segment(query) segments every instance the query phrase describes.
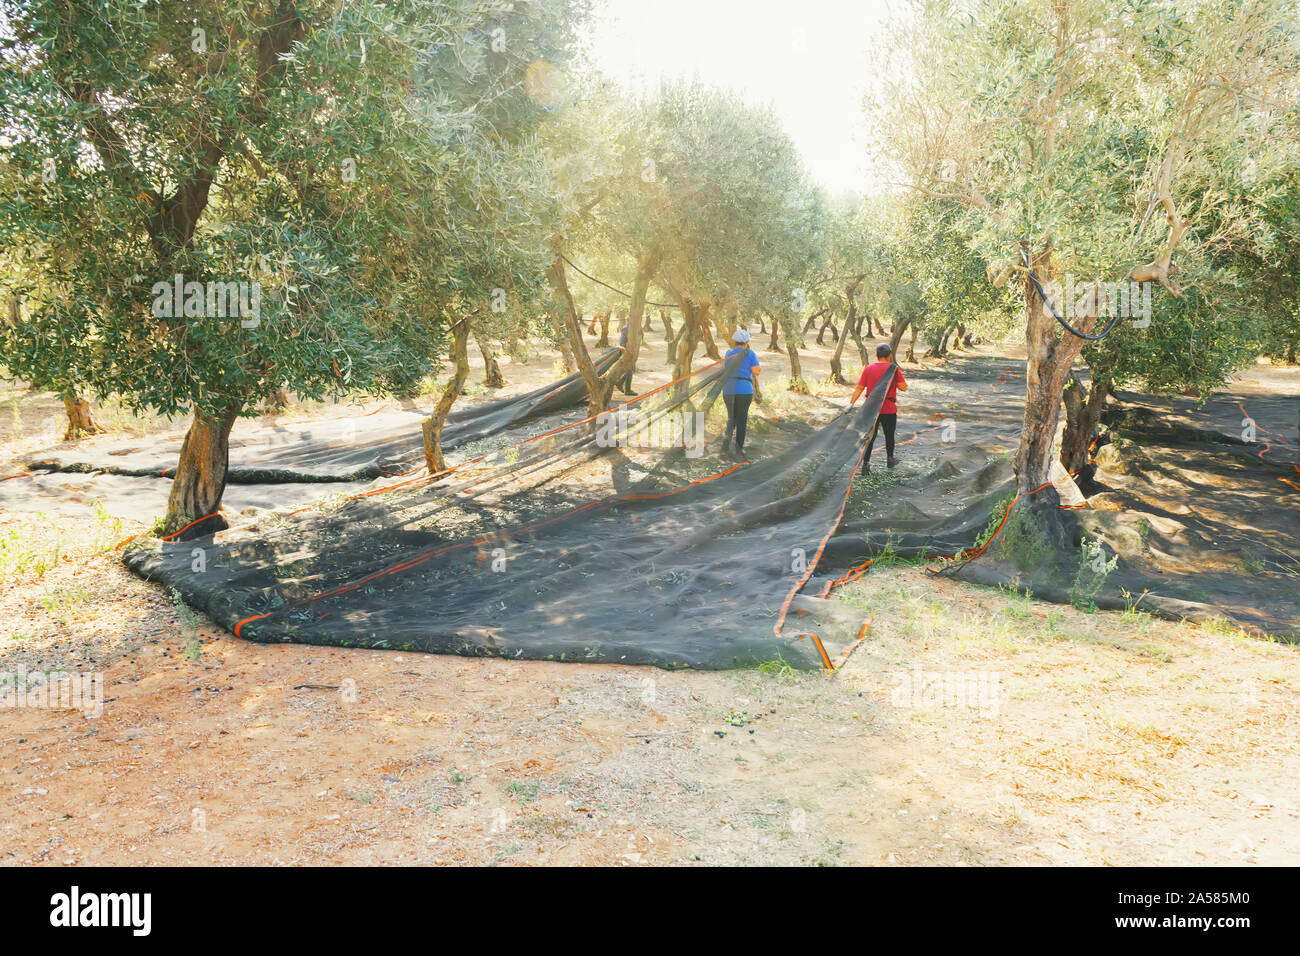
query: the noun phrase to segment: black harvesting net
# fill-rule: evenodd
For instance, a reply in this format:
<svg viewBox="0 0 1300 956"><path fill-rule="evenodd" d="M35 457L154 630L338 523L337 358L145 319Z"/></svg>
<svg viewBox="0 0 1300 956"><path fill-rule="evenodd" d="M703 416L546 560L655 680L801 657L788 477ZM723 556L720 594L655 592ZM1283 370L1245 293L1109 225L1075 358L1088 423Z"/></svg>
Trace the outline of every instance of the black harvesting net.
<svg viewBox="0 0 1300 956"><path fill-rule="evenodd" d="M763 461L725 460L718 437L725 420L720 393L726 369L719 362L603 415L561 428L462 466L432 485L427 477L347 502L331 513L309 512L261 523L255 532L133 548L124 559L138 574L161 581L240 636L262 642L282 641L521 658L618 662L721 669L783 659L795 666L833 666L862 634L864 623L852 608L801 594L817 575L820 555L850 503L866 436L874 426L886 389L880 385L857 407Z"/></svg>
<svg viewBox="0 0 1300 956"><path fill-rule="evenodd" d="M268 426L238 421L230 438L230 463L226 481L231 484L342 482L362 481L404 473L424 462L421 424L427 411L382 410L369 416ZM575 373L521 395L452 408L440 438L446 451L534 419L566 409L585 401L586 389L581 374ZM139 441L127 446L87 442L73 449L37 453L25 463L33 471L99 473L137 477L169 477L176 469L182 438ZM603 373L615 363L622 349L611 349L594 361L597 371Z"/></svg>
<svg viewBox="0 0 1300 956"><path fill-rule="evenodd" d="M594 419L573 423L461 464L436 482L423 475L297 513L260 516L255 525L202 540L133 547L124 560L136 573L162 582L244 639L466 654L720 669L781 659L800 667L835 666L861 638L869 621L851 603L827 600L837 587L860 577L882 559L925 558L930 569L1033 593L1046 600L1149 611L1169 617L1221 617L1286 638L1299 631L1300 518L1291 495L1300 490L1300 468L1259 455L1259 446L1209 428L1189 438L1170 411L1153 417L1117 411L1108 443L1098 449L1087 501L1038 496L1016 497L1011 465L1024 414L1023 364L969 358L925 371L909 392L899 433L900 467L858 474L863 447L884 399L882 389L818 429L751 416L750 461L734 461L721 449L723 367L717 363ZM1029 512L1048 508L1061 514L1074 539L1046 540ZM1284 426L1265 405L1251 406L1260 427L1279 433ZM1078 490L1062 475L1057 487L1067 495Z"/></svg>

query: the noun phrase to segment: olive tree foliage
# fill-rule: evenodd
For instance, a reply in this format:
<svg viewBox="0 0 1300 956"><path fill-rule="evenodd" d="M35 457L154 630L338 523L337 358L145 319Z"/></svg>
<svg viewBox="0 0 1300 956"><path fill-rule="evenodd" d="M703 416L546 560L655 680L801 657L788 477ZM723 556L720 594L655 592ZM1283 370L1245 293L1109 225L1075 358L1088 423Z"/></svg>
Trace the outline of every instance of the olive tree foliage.
<svg viewBox="0 0 1300 956"><path fill-rule="evenodd" d="M547 311L566 366L573 365L585 380L590 407L597 412L609 407L615 382L635 365L641 342L641 319L657 254L649 245L639 242L617 242L608 224L617 215L635 176L634 159L625 152L627 126L633 118L632 106L615 87L591 73L579 75L569 87L563 112L543 130L542 137L553 173L559 212L551 239L551 262L547 274L552 289ZM568 264L574 256L612 286L620 280L633 290L626 306L632 328L624 355L605 374L598 373L583 336L585 312L613 311L618 297L612 291L579 276ZM631 260L631 275L609 265L622 265L624 260Z"/></svg>
<svg viewBox="0 0 1300 956"><path fill-rule="evenodd" d="M488 288L531 273L536 263L512 229L492 223L483 212L532 219L520 199L540 178L521 141L504 134L530 100L528 38L540 36L541 55L561 52L575 4L556 0L517 6L504 0L408 0L392 3L303 0L168 0L147 4L118 0L89 5L5 1L0 112L5 164L0 183L0 244L25 251L11 288L29 305L22 321L4 328L3 363L19 376L48 374L101 398L114 393L129 407L193 416L173 485L163 530L190 535L218 530L230 428L239 415L285 386L310 399L353 393L409 392L424 375L446 336L449 315L461 313ZM245 292L237 314L222 292Z"/></svg>
<svg viewBox="0 0 1300 956"><path fill-rule="evenodd" d="M565 108L568 80L563 66L569 56L575 28L585 14L586 0L551 0L518 4L504 2L477 35L441 46L423 70L432 91L437 90L436 106L472 120L457 133L458 161L448 172L445 201L429 204L421 227L411 232L400 250L410 266L404 292L413 310L439 318L438 329L450 328L452 372L423 428L426 465L432 475L449 470L441 446L441 430L469 375L469 346L472 341L483 355L486 385L497 388L504 384L492 340L515 343L530 331L534 304L543 292L555 225L562 212L548 155L539 140L540 132Z"/></svg>
<svg viewBox="0 0 1300 956"><path fill-rule="evenodd" d="M877 116L901 185L936 203L954 205L995 286L1013 282L1022 301L1028 359L1025 425L1014 461L1020 492L1029 494L1047 483L1064 388L1085 340L1058 327L1027 274L1030 269L1043 284L1072 277L1083 291L1074 302L1053 303L1080 332L1092 333L1108 303L1105 283L1156 283L1154 326L1169 298L1178 298L1210 274L1214 252L1248 234L1256 217L1247 189L1237 188L1249 157L1259 178L1295 162L1295 140L1276 135L1292 107L1298 55L1294 7L1280 0L1169 2L1162 0L976 0L949 2L925 2L893 38L907 65L906 74L888 87Z"/></svg>
<svg viewBox="0 0 1300 956"><path fill-rule="evenodd" d="M1145 316L1117 327L1117 333L1085 344L1082 353L1091 374L1087 386L1074 374L1065 390L1067 417L1061 450L1061 463L1071 472L1086 470L1108 393L1114 386L1129 386L1156 393L1185 393L1205 401L1213 390L1224 385L1234 373L1254 364L1260 354L1285 354L1287 333L1300 338L1297 322L1297 280L1300 276L1300 231L1296 191L1300 170L1282 170L1269 181L1255 181L1248 164L1244 181L1231 185L1242 192L1241 205L1252 214L1237 223L1237 235L1216 242L1206 253L1204 264L1193 282L1185 282L1182 296L1166 299L1154 316ZM1217 208L1211 208L1204 220L1204 231L1218 234Z"/></svg>
<svg viewBox="0 0 1300 956"><path fill-rule="evenodd" d="M769 302L792 299L798 269L789 267L790 235L802 228L809 200L794 145L770 110L749 106L733 94L696 83L669 83L639 105L646 136L642 142L640 187L624 196L630 216L613 222L640 222L624 241L646 243L658 256L655 278L681 310L684 324L675 342L674 377L689 374L695 349L702 339L712 358L720 358L710 330L717 326L729 299L739 300L739 308L751 313Z"/></svg>
<svg viewBox="0 0 1300 956"><path fill-rule="evenodd" d="M54 392L62 400L67 420L63 440L74 440L99 434L105 431L94 419L91 403L82 393L83 374L76 366L11 363L15 368L5 367L5 350L0 349L0 370L10 377L23 377L31 389ZM5 277L0 293L5 297L0 315L0 336L8 329L15 329L27 321L29 307L16 291L20 287L37 302L43 301L49 293L33 293L35 286L29 281L13 282L16 277L39 275L39 270L31 261L30 251L17 247L0 248L0 276ZM0 178L11 172L9 166L0 166ZM57 432L50 431L51 438Z"/></svg>
<svg viewBox="0 0 1300 956"><path fill-rule="evenodd" d="M906 325L911 334L920 334L935 356L946 356L950 340L954 348L962 347L963 339L975 329L988 333L1004 331L1014 315L1014 300L1009 291L988 282L983 260L972 250L972 238L957 207L935 204L913 193L897 194L890 206L890 226L886 232L883 251L877 262L888 272L877 283L884 295L882 310L893 319L891 342L896 354Z"/></svg>
<svg viewBox="0 0 1300 956"><path fill-rule="evenodd" d="M748 299L769 316L777 329L783 330L787 356L790 363L789 390L806 394L810 388L803 376L799 350L803 343L803 318L817 309L813 290L825 275L829 259L830 230L828 204L822 193L803 177L800 169L795 166L781 169L787 180L779 185L778 204L769 214L765 230L751 237L761 257L756 270L747 279Z"/></svg>
<svg viewBox="0 0 1300 956"><path fill-rule="evenodd" d="M657 286L683 315L670 346L675 378L689 374L696 349L703 344L711 356L720 356L712 330L725 328L727 309L740 295L765 296L770 261L764 250L763 233L780 228L800 177L794 146L770 112L749 107L734 95L693 82L667 82L654 92L634 97L597 85L575 104L583 121L554 147L558 171L565 180L569 221L557 241L552 277L595 408L608 408L613 385L637 360L644 329L643 319L649 290ZM629 344L619 361L603 376L595 375L583 353L569 275L560 251L588 246L620 252L630 262Z"/></svg>
<svg viewBox="0 0 1300 956"><path fill-rule="evenodd" d="M884 207L883 196L868 199L848 201L840 200L829 204L826 217L826 257L822 272L813 285L813 300L816 307L829 309L829 315L842 317L842 329L830 360L831 379L840 384L847 384L843 371L843 355L849 340L853 341L861 364L868 364L871 360L863 338L870 339L873 333L874 292L883 277L879 267L886 236L879 214Z"/></svg>
<svg viewBox="0 0 1300 956"><path fill-rule="evenodd" d="M1300 359L1300 207L1300 168L1299 164L1257 184L1252 183L1261 209L1258 227L1252 231L1252 243L1228 259L1228 267L1239 277L1246 310L1260 321L1258 351L1276 361L1295 365ZM1290 135L1300 139L1300 113L1293 113Z"/></svg>
<svg viewBox="0 0 1300 956"><path fill-rule="evenodd" d="M1082 354L1091 377L1087 385L1073 372L1065 390L1066 422L1061 445L1061 461L1068 471L1089 474L1090 450L1099 433L1100 420L1109 392L1118 384L1155 392L1179 392L1205 399L1233 375L1276 347L1276 335L1296 312L1297 224L1293 216L1297 167L1277 168L1267 179L1256 178L1254 158L1248 157L1236 181L1199 182L1194 174L1188 177L1186 193L1193 205L1206 211L1198 218L1197 234L1210 237L1198 247L1201 257L1196 274L1183 279L1181 296L1166 298L1152 315L1143 296L1142 313L1117 327L1115 334L1084 344ZM1294 112L1274 135L1288 137L1300 135ZM1235 193L1226 204L1212 195L1215 189Z"/></svg>

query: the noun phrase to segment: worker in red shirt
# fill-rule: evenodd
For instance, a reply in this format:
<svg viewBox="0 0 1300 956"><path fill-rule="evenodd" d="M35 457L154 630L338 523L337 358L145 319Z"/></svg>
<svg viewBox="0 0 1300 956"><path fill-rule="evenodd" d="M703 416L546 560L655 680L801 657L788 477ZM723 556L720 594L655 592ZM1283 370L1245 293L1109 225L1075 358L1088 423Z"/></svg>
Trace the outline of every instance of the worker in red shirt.
<svg viewBox="0 0 1300 956"><path fill-rule="evenodd" d="M901 370L892 362L890 345L881 342L876 348L877 361L865 367L850 401L851 407L865 391L870 391L893 367L894 377L881 408L877 424L872 431L863 457L861 469L864 475L870 473L870 459L878 427L884 429L888 467L894 467L898 461L894 454L897 419L896 395L899 390L906 391L908 386Z"/></svg>

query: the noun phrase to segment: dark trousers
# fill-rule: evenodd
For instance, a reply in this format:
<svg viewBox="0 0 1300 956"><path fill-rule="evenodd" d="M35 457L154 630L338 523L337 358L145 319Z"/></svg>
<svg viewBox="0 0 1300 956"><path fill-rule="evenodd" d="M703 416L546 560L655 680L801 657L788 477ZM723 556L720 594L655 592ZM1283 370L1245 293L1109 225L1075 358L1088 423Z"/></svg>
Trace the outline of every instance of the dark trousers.
<svg viewBox="0 0 1300 956"><path fill-rule="evenodd" d="M863 457L862 466L864 470L868 469L877 431L883 430L885 437L887 456L891 458L894 456L895 444L895 436L897 421L897 413L883 413L878 416L877 425L867 443L865 453Z"/></svg>
<svg viewBox="0 0 1300 956"><path fill-rule="evenodd" d="M618 382L619 389L626 395L632 395L632 381L633 371L629 370Z"/></svg>
<svg viewBox="0 0 1300 956"><path fill-rule="evenodd" d="M753 399L753 394L723 395L728 417L724 440L724 446L731 438L734 430L737 450L743 450L746 435L748 411Z"/></svg>

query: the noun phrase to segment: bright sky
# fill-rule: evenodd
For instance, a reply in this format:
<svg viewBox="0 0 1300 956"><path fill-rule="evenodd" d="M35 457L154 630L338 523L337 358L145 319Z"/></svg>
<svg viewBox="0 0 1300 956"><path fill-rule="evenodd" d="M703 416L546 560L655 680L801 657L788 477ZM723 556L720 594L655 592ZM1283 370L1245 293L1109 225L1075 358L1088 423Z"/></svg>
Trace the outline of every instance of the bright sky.
<svg viewBox="0 0 1300 956"><path fill-rule="evenodd" d="M697 77L707 83L735 90L753 104L770 103L799 149L812 177L833 195L846 191L871 192L880 187L870 169L862 95L878 71L867 52L888 15L901 12L900 0L601 0L590 53L603 73L630 89L654 88L663 77Z"/></svg>

